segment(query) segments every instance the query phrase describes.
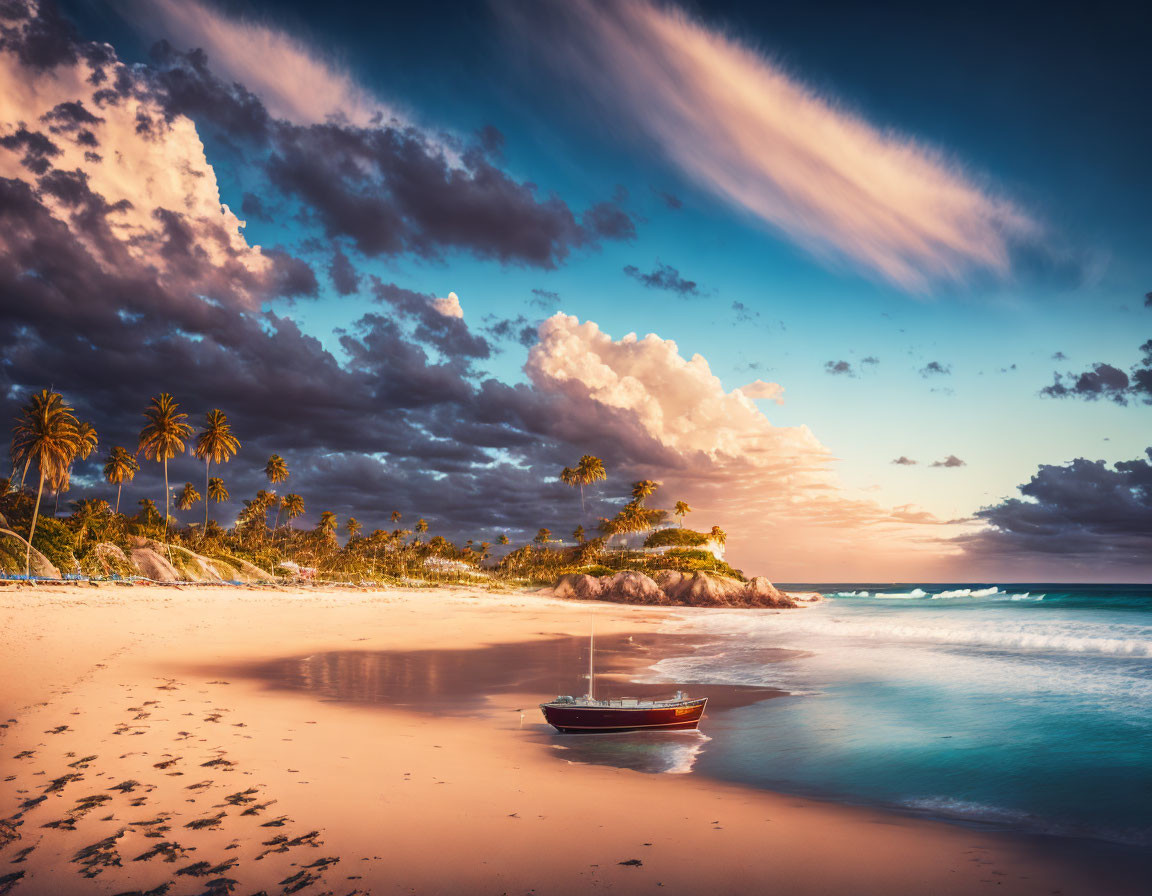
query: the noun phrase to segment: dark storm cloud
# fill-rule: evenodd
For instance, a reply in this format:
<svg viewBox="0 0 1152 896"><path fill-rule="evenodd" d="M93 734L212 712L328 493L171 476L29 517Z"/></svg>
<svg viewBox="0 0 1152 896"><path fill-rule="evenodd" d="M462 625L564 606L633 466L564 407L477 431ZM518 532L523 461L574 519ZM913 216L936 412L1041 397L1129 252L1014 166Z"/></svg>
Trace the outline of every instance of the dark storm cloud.
<svg viewBox="0 0 1152 896"><path fill-rule="evenodd" d="M856 373L849 362L842 360L837 361L825 361L824 368L828 374L852 377L856 377Z"/></svg>
<svg viewBox="0 0 1152 896"><path fill-rule="evenodd" d="M250 192L246 192L242 195L241 210L246 217L264 221L271 221L271 216L266 208L263 200L258 196Z"/></svg>
<svg viewBox="0 0 1152 896"><path fill-rule="evenodd" d="M645 273L633 265L628 265L623 268L623 272L628 276L634 278L648 288L658 289L670 291L682 296L699 295L698 284L694 281L684 278L676 268L666 264L660 263L653 271Z"/></svg>
<svg viewBox="0 0 1152 896"><path fill-rule="evenodd" d="M934 462L930 465L935 468L956 468L966 466L966 462L954 455L950 455L943 459Z"/></svg>
<svg viewBox="0 0 1152 896"><path fill-rule="evenodd" d="M919 375L926 378L939 375L947 375L951 373L951 365L943 364L937 361L932 361L919 370Z"/></svg>
<svg viewBox="0 0 1152 896"><path fill-rule="evenodd" d="M1152 447L1143 458L1108 465L1105 461L1078 458L1065 465L1042 465L1028 483L1018 487L1024 499L1012 498L979 511L975 516L987 522L991 529L962 540L969 552L987 554L1058 556L1094 558L1098 561L1146 564L1152 549L1152 462Z"/></svg>
<svg viewBox="0 0 1152 896"><path fill-rule="evenodd" d="M347 296L356 292L360 285L360 276L352 262L337 244L334 249L328 269L328 273L333 286L340 295Z"/></svg>
<svg viewBox="0 0 1152 896"><path fill-rule="evenodd" d="M472 333L462 319L444 314L435 307L436 296L412 291L392 283L384 283L373 276L372 288L376 301L390 305L394 310L415 322L415 337L420 341L433 345L448 357L464 359L480 359L489 357L492 351L486 340Z"/></svg>
<svg viewBox="0 0 1152 896"><path fill-rule="evenodd" d="M917 461L902 455L891 462L892 464L905 466L918 465Z"/></svg>
<svg viewBox="0 0 1152 896"><path fill-rule="evenodd" d="M329 237L347 237L366 257L410 253L435 258L450 250L466 250L482 258L546 268L558 267L574 249L593 246L604 239L632 239L636 224L616 199L591 205L579 218L558 195L540 195L535 185L515 180L493 163L494 132L484 129L474 144L460 147L412 127L391 123L365 129L340 122L302 126L271 118L260 100L240 85L224 83L210 71L203 52L180 53L161 41L153 53L157 64L153 79L154 91L171 115L186 114L201 125L211 124L230 139L244 142L276 188L293 197L322 226Z"/></svg>
<svg viewBox="0 0 1152 896"><path fill-rule="evenodd" d="M504 341L514 341L525 347L529 347L536 342L538 323L532 323L523 314L513 318L499 318L493 315L487 315L485 319L486 323L485 331L495 340Z"/></svg>
<svg viewBox="0 0 1152 896"><path fill-rule="evenodd" d="M1143 357L1128 373L1110 364L1096 362L1091 370L1079 373L1054 374L1054 382L1039 391L1042 396L1056 398L1077 398L1092 401L1106 399L1121 405L1127 405L1130 401L1148 404L1152 404L1152 339L1139 346Z"/></svg>

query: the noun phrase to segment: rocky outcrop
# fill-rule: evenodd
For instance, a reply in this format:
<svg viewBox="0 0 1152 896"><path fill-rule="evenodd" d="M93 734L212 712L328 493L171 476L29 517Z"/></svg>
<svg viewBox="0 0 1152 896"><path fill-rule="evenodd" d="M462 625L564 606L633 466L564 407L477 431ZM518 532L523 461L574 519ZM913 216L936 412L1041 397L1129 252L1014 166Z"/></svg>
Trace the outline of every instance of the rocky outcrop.
<svg viewBox="0 0 1152 896"><path fill-rule="evenodd" d="M25 568L25 555L29 543L24 537L5 527L0 527L0 569L14 573L23 573ZM44 578L61 579L61 573L39 550L32 548L29 557L29 566L31 575Z"/></svg>
<svg viewBox="0 0 1152 896"><path fill-rule="evenodd" d="M159 582L182 582L215 583L238 581L247 583L275 581L274 577L253 564L238 558L221 559L203 556L184 548L165 545L156 541L140 538L130 552L131 562L141 576Z"/></svg>
<svg viewBox="0 0 1152 896"><path fill-rule="evenodd" d="M637 571L624 571L600 578L579 574L564 575L553 588L553 595L562 599L595 600L635 604L744 608L793 608L798 606L792 598L778 590L765 577L755 577L748 583L706 572L683 573L672 570L662 570L653 578Z"/></svg>

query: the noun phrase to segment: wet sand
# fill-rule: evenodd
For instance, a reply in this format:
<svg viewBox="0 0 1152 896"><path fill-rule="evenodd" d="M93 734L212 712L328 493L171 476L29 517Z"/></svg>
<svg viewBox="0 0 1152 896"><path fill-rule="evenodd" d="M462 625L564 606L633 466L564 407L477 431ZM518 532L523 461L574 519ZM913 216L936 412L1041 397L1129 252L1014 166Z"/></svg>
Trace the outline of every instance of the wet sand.
<svg viewBox="0 0 1152 896"><path fill-rule="evenodd" d="M1143 893L1148 865L1132 857L766 793L686 775L639 774L618 757L584 757L549 732L535 708L540 699L581 690L590 613L604 647L601 692L667 693L668 687L628 685L628 673L689 644L654 634L667 610L554 602L534 595L441 591L385 594L64 586L0 592L0 894L140 893L583 893L598 889L686 893L973 893ZM753 689L722 688L710 712L773 696Z"/></svg>

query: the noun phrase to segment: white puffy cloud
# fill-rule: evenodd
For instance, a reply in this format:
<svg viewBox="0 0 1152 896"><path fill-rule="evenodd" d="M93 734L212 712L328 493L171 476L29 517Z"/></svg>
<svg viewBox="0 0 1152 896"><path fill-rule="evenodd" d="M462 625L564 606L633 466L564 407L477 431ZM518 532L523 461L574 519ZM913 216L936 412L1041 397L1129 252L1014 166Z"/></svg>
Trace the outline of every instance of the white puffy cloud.
<svg viewBox="0 0 1152 896"><path fill-rule="evenodd" d="M631 333L616 341L590 321L559 313L540 324L538 341L531 350L525 369L535 389L549 399L558 435L595 453L600 446L613 445L619 452L613 473L661 480L664 505L682 498L698 509L694 517L700 525L717 523L728 531L732 558L752 571L767 571L783 580L801 580L817 567L825 576L880 574L881 570L916 569L918 554L927 566L940 558L939 521L913 507L888 508L843 488L834 471L834 456L806 426L777 426L758 408L743 388L727 391L700 354L684 359L675 342L652 334L640 338ZM763 382L751 391L774 397L782 387Z"/></svg>
<svg viewBox="0 0 1152 896"><path fill-rule="evenodd" d="M464 316L462 307L455 292L449 292L448 297L440 297L433 299L432 306L437 312L446 317L457 318L462 319Z"/></svg>
<svg viewBox="0 0 1152 896"><path fill-rule="evenodd" d="M778 404L784 404L784 387L777 383L757 379L750 383L740 387L740 391L747 397L751 399L771 400Z"/></svg>
<svg viewBox="0 0 1152 896"><path fill-rule="evenodd" d="M256 246L249 245L242 233L243 222L222 202L215 172L207 160L194 122L181 115L169 120L131 69L114 62L95 63L83 57L43 70L28 70L14 52L0 52L0 138L6 138L7 148L0 148L0 176L29 182L47 208L78 235L106 266L134 262L152 267L162 278L187 276L189 255L194 256L201 272L229 280L228 291L256 304L255 290L271 272L273 262ZM98 228L91 219L92 208L76 197L85 187L106 205ZM120 80L112 98L102 93L118 75ZM98 246L105 225L112 239ZM52 172L64 176L52 181Z"/></svg>

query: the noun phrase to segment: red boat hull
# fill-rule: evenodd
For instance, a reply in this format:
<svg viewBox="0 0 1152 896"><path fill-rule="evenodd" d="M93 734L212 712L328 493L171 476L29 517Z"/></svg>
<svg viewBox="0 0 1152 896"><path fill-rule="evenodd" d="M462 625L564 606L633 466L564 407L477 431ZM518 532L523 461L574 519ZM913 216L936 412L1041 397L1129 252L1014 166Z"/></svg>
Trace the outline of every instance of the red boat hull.
<svg viewBox="0 0 1152 896"><path fill-rule="evenodd" d="M546 721L562 733L600 733L651 730L684 730L696 728L704 711L707 697L677 705L662 707L603 707L583 705L545 704L541 706Z"/></svg>

